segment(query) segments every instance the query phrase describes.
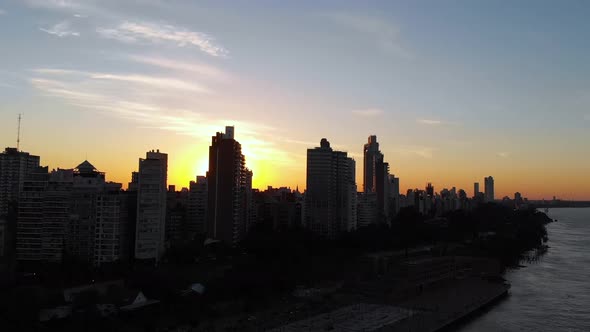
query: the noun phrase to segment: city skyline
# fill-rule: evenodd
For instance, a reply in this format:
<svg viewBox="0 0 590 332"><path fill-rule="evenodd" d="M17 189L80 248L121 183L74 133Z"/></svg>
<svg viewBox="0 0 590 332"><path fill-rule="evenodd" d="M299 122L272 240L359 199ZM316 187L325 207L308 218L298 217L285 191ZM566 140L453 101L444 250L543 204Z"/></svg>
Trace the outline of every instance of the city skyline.
<svg viewBox="0 0 590 332"><path fill-rule="evenodd" d="M587 50L581 32L590 28L583 14L588 4L559 5L548 2L525 2L506 13L500 4L477 4L466 2L452 6L429 2L433 11L423 11L418 4L379 2L369 5L351 2L320 4L302 2L279 7L256 3L243 4L143 1L138 4L109 1L26 1L10 1L0 5L0 41L5 45L0 70L0 140L7 146L16 146L17 115L24 112L21 150L41 156L41 164L56 168L73 168L86 158L113 180L127 185L140 155L155 147L169 154L169 183L183 188L207 171L210 134L234 124L249 167L253 172L253 187L282 186L305 188L305 153L325 136L336 150L345 151L356 160L356 181L359 192L363 187L362 150L368 135L376 135L393 175L400 178L401 192L431 183L438 189L454 187L468 190L491 174L496 179L495 198L521 193L531 199L590 199L590 178L586 174L590 161L582 152L590 139L587 88ZM566 18L560 25L551 24L556 17Z"/></svg>
<svg viewBox="0 0 590 332"><path fill-rule="evenodd" d="M438 186L434 185L438 182L433 181L429 181L423 186L419 186L403 188L399 185L400 179L393 174L386 173L388 179L384 179L390 186L392 179L396 179L397 194L403 195L404 193L417 190L422 191L426 188L426 192L432 191L431 196L435 193L438 194L443 190L453 189L454 190L466 190L453 184ZM5 153L20 153L31 156L42 167L56 171L68 171L77 169L80 165L73 167L60 167L62 166L52 167L42 163L42 157L21 149L17 149L13 147L6 147ZM166 188L171 187L189 191L191 187L201 179L206 179L210 171L210 166L202 175L198 174L196 175L186 183L179 184L166 182L165 185ZM487 176L483 178L487 189L488 187L487 182L489 178L491 182L490 189L490 194L485 193L485 199L488 201L496 201L506 197L511 198L516 194L520 195L519 191L499 196L494 196L495 188L493 176ZM127 181L121 181L115 180L109 182L116 184L121 185L121 189L130 190L137 190L132 186L136 181L137 171L131 169ZM259 187L252 185L252 189L265 190L271 188L288 188L295 191L298 190L303 193L307 188L307 177L302 185L297 184L295 187L272 184ZM358 194L367 194L364 190L365 186L365 174L362 174L360 180L358 175L354 177ZM477 198L477 194L484 194L483 192L479 191L479 183L475 181L473 190L470 197ZM229 137L233 140L235 136L233 126L225 126L225 130L230 132L227 137ZM160 154L160 149L152 149L146 154ZM542 200L557 199L563 199L554 195L548 198L543 197ZM250 175L252 183L255 177L252 171L246 168ZM370 135L369 139L376 143L376 135ZM326 138L321 138L320 145L327 141ZM343 154L349 155L348 151L336 151ZM248 156L242 155L244 165ZM81 164L90 164L87 158ZM217 132L217 136L222 135L227 135L222 132ZM356 160L350 156L351 161L356 164ZM207 160L208 165L212 165L209 157ZM385 157L377 150L380 155L381 160ZM162 152L161 154L168 158L168 154ZM357 166L355 165L353 172L355 174ZM534 200L541 200L533 197L530 198ZM310 165L304 165L305 170ZM306 150L312 150L315 148L311 147ZM364 144L365 151L368 144ZM144 159L140 158L140 165ZM388 163L384 163L388 169ZM307 158L309 161L309 152ZM436 187L440 190L435 190ZM465 192L468 193L469 189ZM365 160L363 164L367 161Z"/></svg>

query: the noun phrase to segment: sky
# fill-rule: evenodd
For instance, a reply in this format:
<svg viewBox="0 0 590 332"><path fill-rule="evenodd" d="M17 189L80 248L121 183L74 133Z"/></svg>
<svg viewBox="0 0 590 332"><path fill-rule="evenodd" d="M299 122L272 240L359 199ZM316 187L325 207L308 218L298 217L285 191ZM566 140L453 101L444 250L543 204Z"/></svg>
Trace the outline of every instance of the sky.
<svg viewBox="0 0 590 332"><path fill-rule="evenodd" d="M87 158L112 181L127 183L147 150L158 149L169 154L169 183L182 187L199 175L205 175L211 136L233 124L257 188L285 186L305 188L306 149L318 146L321 138L327 138L335 149L346 151L356 160L357 187L362 190L362 149L369 135L376 135L392 173L400 178L402 192L433 182L436 191L454 186L472 193L474 183L491 174L495 178L496 196L512 196L517 191L530 198L590 199L590 46L588 42L590 1L457 1L291 1L37 0L5 0L0 2L0 141L6 146L16 146L18 113L23 113L20 149L41 156L41 163L52 168L73 168Z"/></svg>

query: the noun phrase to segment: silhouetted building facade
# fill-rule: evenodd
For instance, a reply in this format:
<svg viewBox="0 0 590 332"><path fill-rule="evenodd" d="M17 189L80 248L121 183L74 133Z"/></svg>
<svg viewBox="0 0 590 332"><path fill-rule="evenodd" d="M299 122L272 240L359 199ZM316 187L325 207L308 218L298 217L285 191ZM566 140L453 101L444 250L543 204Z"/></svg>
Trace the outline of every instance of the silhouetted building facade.
<svg viewBox="0 0 590 332"><path fill-rule="evenodd" d="M236 246L246 235L251 206L251 194L252 172L246 168L244 155L241 150L241 144L234 137L234 128L228 126L225 133L219 132L212 139L212 143L209 149L209 170L207 175L208 191L207 225L206 229L208 238L221 241L230 246Z"/></svg>
<svg viewBox="0 0 590 332"><path fill-rule="evenodd" d="M269 187L264 191L253 190L253 196L254 214L253 216L254 224L258 225L267 229L271 229L283 231L295 228L301 226L302 199L300 194L296 191L292 191L288 188L275 188Z"/></svg>
<svg viewBox="0 0 590 332"><path fill-rule="evenodd" d="M313 232L326 238L335 239L340 232L356 229L357 215L357 196L355 180L355 163L353 159L348 157L346 152L333 151L327 139L323 138L319 147L307 150L307 189L305 195L305 225Z"/></svg>
<svg viewBox="0 0 590 332"><path fill-rule="evenodd" d="M196 181L191 181L189 186L188 209L187 231L189 239L193 239L198 235L205 235L206 233L208 198L208 181L206 176L197 176Z"/></svg>
<svg viewBox="0 0 590 332"><path fill-rule="evenodd" d="M388 183L390 188L389 191L391 206L390 205L391 216L394 217L399 213L401 207L400 194L400 179L393 175L389 175L389 179Z"/></svg>
<svg viewBox="0 0 590 332"><path fill-rule="evenodd" d="M187 239L185 235L187 235L188 207L189 190L187 188L183 188L179 192L174 185L168 185L167 200L166 225L165 227L166 233L165 237L167 246L171 246Z"/></svg>
<svg viewBox="0 0 590 332"><path fill-rule="evenodd" d="M103 190L97 195L96 199L94 235L93 263L94 266L99 266L105 263L109 263L119 261L126 261L132 253L128 248L127 240L130 232L129 227L128 210L135 210L136 204L129 204L128 196L126 192L122 191L121 183L107 182Z"/></svg>
<svg viewBox="0 0 590 332"><path fill-rule="evenodd" d="M22 191L26 176L38 167L40 163L40 157L32 155L26 152L19 151L15 148L6 148L4 152L0 154L0 218L8 214L8 209L10 203L18 200L20 192Z"/></svg>
<svg viewBox="0 0 590 332"><path fill-rule="evenodd" d="M389 183L389 164L383 161L382 157L381 155L381 159L377 160L375 164L374 185L377 198L378 222L383 223L388 223L390 215L390 195L389 190L391 189Z"/></svg>
<svg viewBox="0 0 590 332"><path fill-rule="evenodd" d="M5 257L12 259L15 255L16 227L17 203L20 194L23 189L25 178L35 169L39 166L40 158L26 152L20 151L16 148L11 148L7 147L0 155L0 258Z"/></svg>
<svg viewBox="0 0 590 332"><path fill-rule="evenodd" d="M144 260L153 260L156 264L163 255L165 248L165 233L167 186L167 154L152 150L146 153L146 159L139 159L139 169L137 177L137 220L135 232L135 259Z"/></svg>
<svg viewBox="0 0 590 332"><path fill-rule="evenodd" d="M520 192L516 192L514 195L514 204L516 209L520 208L524 205L524 201L521 193Z"/></svg>
<svg viewBox="0 0 590 332"><path fill-rule="evenodd" d="M480 190L479 184L480 183L476 182L474 184L474 192L473 197L476 198L479 196Z"/></svg>
<svg viewBox="0 0 590 332"><path fill-rule="evenodd" d="M375 192L376 190L375 176L377 171L376 167L376 163L383 160L383 155L379 149L379 144L376 135L372 135L368 137L368 142L364 146L363 178L364 182L363 192Z"/></svg>
<svg viewBox="0 0 590 332"><path fill-rule="evenodd" d="M69 229L71 196L73 183L73 170L59 170L48 173L48 167L40 167L31 173L24 182L18 205L16 256L18 261L34 261L61 262L66 251Z"/></svg>
<svg viewBox="0 0 590 332"><path fill-rule="evenodd" d="M377 194L374 192L359 192L357 196L357 228L365 227L377 223L379 219L377 201Z"/></svg>
<svg viewBox="0 0 590 332"><path fill-rule="evenodd" d="M379 144L375 135L368 136L368 142L364 146L363 176L364 180L364 193L376 192L377 210L377 218L374 222L380 222L384 223L388 222L390 215L390 206L391 202L389 192L390 188L389 181L389 164L384 161L384 156L379 149Z"/></svg>
<svg viewBox="0 0 590 332"><path fill-rule="evenodd" d="M494 180L492 176L491 176L484 178L485 189L484 187L485 193L485 201L488 202L494 202L495 198L494 187Z"/></svg>
<svg viewBox="0 0 590 332"><path fill-rule="evenodd" d="M50 173L44 168L39 168L30 174L24 184L19 204L17 228L17 259L21 261L38 261L59 262L66 259L84 264L99 266L104 263L121 259L124 254L124 239L127 217L126 199L119 183L105 182L105 173L99 172L89 161L85 161L73 169L59 169Z"/></svg>
<svg viewBox="0 0 590 332"><path fill-rule="evenodd" d="M426 194L429 198L433 198L434 196L434 188L432 184L430 183L428 183L426 187Z"/></svg>

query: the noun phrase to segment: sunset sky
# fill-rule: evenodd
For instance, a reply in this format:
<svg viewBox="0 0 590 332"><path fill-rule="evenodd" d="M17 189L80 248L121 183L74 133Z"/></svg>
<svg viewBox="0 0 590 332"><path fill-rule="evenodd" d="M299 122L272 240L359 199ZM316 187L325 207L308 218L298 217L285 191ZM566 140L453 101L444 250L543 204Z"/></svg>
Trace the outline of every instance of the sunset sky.
<svg viewBox="0 0 590 332"><path fill-rule="evenodd" d="M0 1L0 142L6 146L16 146L17 114L23 113L22 150L41 156L42 165L71 169L87 158L112 181L127 183L147 150L158 149L169 154L169 183L181 187L207 170L208 147L214 134L232 124L254 175L254 187L278 186L305 187L306 148L316 147L325 136L336 149L347 151L357 160L357 187L362 190L362 148L369 135L376 135L393 174L400 177L402 192L432 182L438 192L444 187L464 188L471 196L475 180L483 187L483 176L494 175L497 196L512 195L516 190L531 198L590 199L590 1L305 1L23 0Z"/></svg>

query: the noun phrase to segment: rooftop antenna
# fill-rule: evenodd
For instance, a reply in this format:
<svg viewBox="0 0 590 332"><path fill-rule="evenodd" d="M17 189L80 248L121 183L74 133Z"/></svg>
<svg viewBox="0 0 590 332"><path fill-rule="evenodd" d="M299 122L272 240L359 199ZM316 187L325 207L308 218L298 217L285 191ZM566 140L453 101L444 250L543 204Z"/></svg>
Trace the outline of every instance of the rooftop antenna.
<svg viewBox="0 0 590 332"><path fill-rule="evenodd" d="M18 116L18 122L17 139L17 151L20 151L20 134L21 122L22 114L19 113Z"/></svg>

